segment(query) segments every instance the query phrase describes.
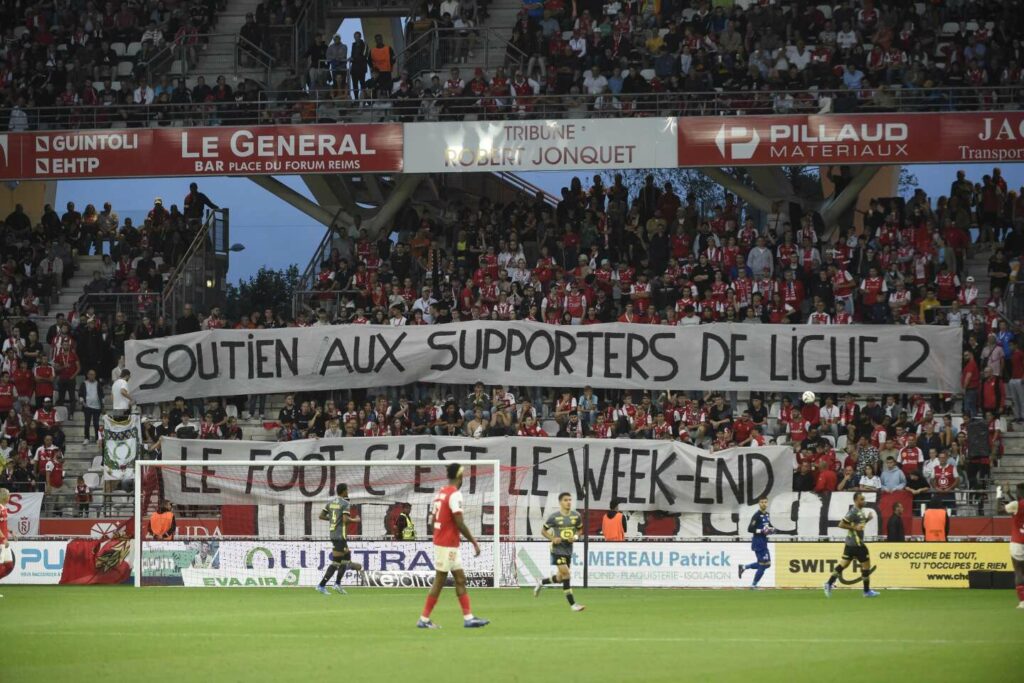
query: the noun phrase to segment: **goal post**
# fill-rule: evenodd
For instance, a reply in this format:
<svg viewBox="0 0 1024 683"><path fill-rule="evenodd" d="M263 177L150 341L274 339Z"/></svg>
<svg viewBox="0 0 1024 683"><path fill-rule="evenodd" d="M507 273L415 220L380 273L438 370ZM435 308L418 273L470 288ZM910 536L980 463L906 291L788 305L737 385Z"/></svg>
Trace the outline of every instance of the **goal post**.
<svg viewBox="0 0 1024 683"><path fill-rule="evenodd" d="M363 565L364 571L346 573L344 585L394 587L428 586L434 576L431 507L437 491L447 483L446 466L456 462L465 468L463 477L464 521L481 546L481 556L475 557L468 541L462 543L462 562L469 584L480 586L518 586L515 553L515 497L508 494L518 487L524 468L503 467L498 460L170 460L136 461L134 572L136 587L159 585L196 586L314 586L332 559L328 523L319 519L320 512L335 494L335 484L345 482L356 521L346 526L351 560ZM178 530L173 540L158 540L149 531L149 524L161 500L171 503ZM409 519L413 530L400 533L398 519Z"/></svg>

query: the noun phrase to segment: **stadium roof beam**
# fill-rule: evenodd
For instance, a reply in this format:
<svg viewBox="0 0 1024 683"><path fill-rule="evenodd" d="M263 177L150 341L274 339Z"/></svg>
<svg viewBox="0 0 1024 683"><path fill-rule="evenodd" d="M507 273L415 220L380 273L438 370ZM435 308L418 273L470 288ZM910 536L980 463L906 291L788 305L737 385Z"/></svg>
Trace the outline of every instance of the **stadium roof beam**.
<svg viewBox="0 0 1024 683"><path fill-rule="evenodd" d="M334 216L331 212L286 185L272 176L247 176L252 182L291 205L325 226L331 226Z"/></svg>
<svg viewBox="0 0 1024 683"><path fill-rule="evenodd" d="M858 197L880 170L882 166L862 166L855 169L849 183L839 194L824 200L819 210L827 232L822 237L826 239L831 237L833 231L837 228L842 217L855 207ZM846 225L852 225L852 220L846 220Z"/></svg>
<svg viewBox="0 0 1024 683"><path fill-rule="evenodd" d="M362 218L362 228L366 229L370 238L375 239L390 232L394 218L427 176L423 174L404 174L396 176L393 186L383 184L373 175L367 174L360 177L369 192L381 200L376 207L367 207L356 202L348 176L304 176L304 181L316 200L311 200L272 176L248 176L251 181L304 213L328 228L339 225L351 230L357 215ZM384 193L389 186L390 192Z"/></svg>
<svg viewBox="0 0 1024 683"><path fill-rule="evenodd" d="M752 187L744 184L741 180L728 173L723 168L710 167L702 169L703 173L712 180L720 184L728 191L733 193L761 211L768 212L772 210L772 203L782 197L769 197Z"/></svg>

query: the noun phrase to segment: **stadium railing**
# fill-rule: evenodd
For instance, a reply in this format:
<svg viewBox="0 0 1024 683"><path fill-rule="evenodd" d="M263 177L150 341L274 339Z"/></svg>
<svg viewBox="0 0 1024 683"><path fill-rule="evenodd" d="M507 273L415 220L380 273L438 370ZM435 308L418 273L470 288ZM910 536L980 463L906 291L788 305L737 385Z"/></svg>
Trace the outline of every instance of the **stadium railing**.
<svg viewBox="0 0 1024 683"><path fill-rule="evenodd" d="M867 91L817 90L785 91L794 97L793 105L780 109L772 91L693 91L591 95L587 94L537 95L517 100L510 96L439 96L405 100L393 97L352 99L345 89L333 94L326 90L242 90L242 99L222 102L35 107L26 109L29 130L79 130L115 128L210 126L229 125L392 122L399 121L514 120L576 118L609 118L655 116L692 116L857 113L961 112L1012 109L1024 105L1024 87L969 88L942 87L896 91L891 106L880 106Z"/></svg>

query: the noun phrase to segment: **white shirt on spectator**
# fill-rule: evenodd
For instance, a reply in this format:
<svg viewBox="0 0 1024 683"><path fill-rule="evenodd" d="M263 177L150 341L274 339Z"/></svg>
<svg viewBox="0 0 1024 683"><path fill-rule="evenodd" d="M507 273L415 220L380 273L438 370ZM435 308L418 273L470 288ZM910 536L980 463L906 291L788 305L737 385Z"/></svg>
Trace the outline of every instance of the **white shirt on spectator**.
<svg viewBox="0 0 1024 683"><path fill-rule="evenodd" d="M140 86L133 91L133 102L136 104L152 104L155 98L154 90L148 86Z"/></svg>
<svg viewBox="0 0 1024 683"><path fill-rule="evenodd" d="M113 410L118 411L125 411L130 409L131 403L129 399L122 394L123 391L128 391L128 381L123 378L119 378L112 384L112 402Z"/></svg>
<svg viewBox="0 0 1024 683"><path fill-rule="evenodd" d="M583 82L584 87L587 93L593 95L599 95L607 90L608 84L607 78L603 74L599 74L595 77L592 73L588 72L584 77Z"/></svg>

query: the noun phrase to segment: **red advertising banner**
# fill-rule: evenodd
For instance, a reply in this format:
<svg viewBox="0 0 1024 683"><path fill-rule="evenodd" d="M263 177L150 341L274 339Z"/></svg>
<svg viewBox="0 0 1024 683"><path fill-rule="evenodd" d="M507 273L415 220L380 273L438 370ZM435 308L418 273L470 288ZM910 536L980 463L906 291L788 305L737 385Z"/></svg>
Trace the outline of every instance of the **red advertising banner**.
<svg viewBox="0 0 1024 683"><path fill-rule="evenodd" d="M23 180L220 175L243 175L395 172L403 170L403 130L401 124L324 125L135 129L96 131L74 131L0 134L0 180Z"/></svg>
<svg viewBox="0 0 1024 683"><path fill-rule="evenodd" d="M1024 159L1024 112L973 112L965 113L872 114L714 117L686 117L678 119L678 155L680 167L775 165L948 163L969 162L1009 162Z"/></svg>

